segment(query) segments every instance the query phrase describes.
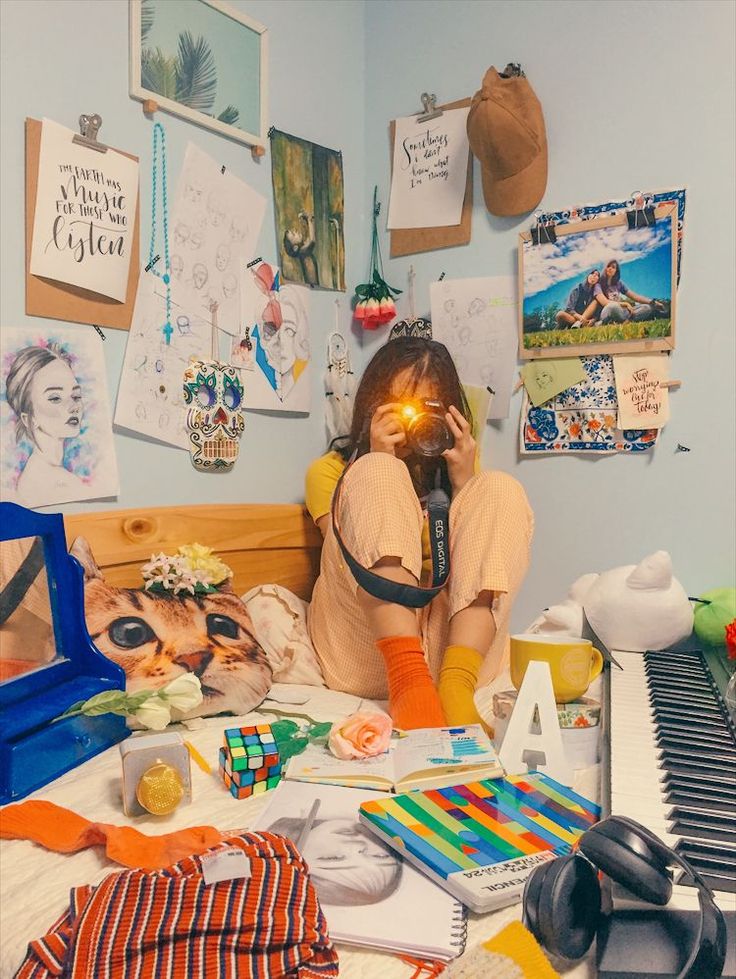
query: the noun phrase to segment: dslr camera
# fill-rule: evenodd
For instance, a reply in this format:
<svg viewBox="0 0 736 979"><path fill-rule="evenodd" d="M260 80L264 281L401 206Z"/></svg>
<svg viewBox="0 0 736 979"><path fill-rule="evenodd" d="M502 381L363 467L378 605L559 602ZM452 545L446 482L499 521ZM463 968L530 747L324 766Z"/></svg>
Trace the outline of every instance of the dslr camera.
<svg viewBox="0 0 736 979"><path fill-rule="evenodd" d="M454 439L445 419L446 410L440 401L433 400L424 400L417 403L409 403L402 406L400 414L406 432L407 444L415 454L426 457L439 457L445 450L453 447Z"/></svg>

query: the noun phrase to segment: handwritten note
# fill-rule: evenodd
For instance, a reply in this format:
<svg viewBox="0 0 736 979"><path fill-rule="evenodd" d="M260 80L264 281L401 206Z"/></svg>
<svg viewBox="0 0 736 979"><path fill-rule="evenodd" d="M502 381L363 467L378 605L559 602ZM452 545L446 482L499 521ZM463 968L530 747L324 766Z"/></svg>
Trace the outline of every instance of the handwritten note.
<svg viewBox="0 0 736 979"><path fill-rule="evenodd" d="M668 388L661 386L668 380L668 366L669 356L666 352L647 355L622 355L613 357L619 413L618 427L624 429L663 428L670 416Z"/></svg>
<svg viewBox="0 0 736 979"><path fill-rule="evenodd" d="M125 300L134 229L138 190L138 163L113 150L102 153L73 142L74 132L44 118L42 129L30 269L31 274L78 286L121 302Z"/></svg>
<svg viewBox="0 0 736 979"><path fill-rule="evenodd" d="M388 219L388 229L451 226L460 224L466 184L469 148L466 130L468 107L444 111L441 116L423 123L417 122L417 116L396 119L391 192Z"/></svg>
<svg viewBox="0 0 736 979"><path fill-rule="evenodd" d="M536 407L547 402L561 392L585 379L586 373L580 357L534 361L521 368L520 373L531 402Z"/></svg>

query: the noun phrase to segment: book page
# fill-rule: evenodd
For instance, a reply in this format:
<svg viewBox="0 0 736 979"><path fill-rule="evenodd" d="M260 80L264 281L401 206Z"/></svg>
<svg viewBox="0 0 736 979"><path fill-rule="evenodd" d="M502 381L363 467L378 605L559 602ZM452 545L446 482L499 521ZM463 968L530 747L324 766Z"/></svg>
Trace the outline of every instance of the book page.
<svg viewBox="0 0 736 979"><path fill-rule="evenodd" d="M329 783L344 785L362 785L389 791L393 788L394 776L393 760L391 751L370 758L353 760L341 760L332 755L326 745L309 744L303 752L289 760L285 777L292 780Z"/></svg>
<svg viewBox="0 0 736 979"><path fill-rule="evenodd" d="M411 776L434 774L442 775L443 771L464 770L469 767L486 769L495 766L499 766L499 774L503 773L495 750L480 724L454 727L419 729L411 731L399 741L396 748L394 765L397 783Z"/></svg>

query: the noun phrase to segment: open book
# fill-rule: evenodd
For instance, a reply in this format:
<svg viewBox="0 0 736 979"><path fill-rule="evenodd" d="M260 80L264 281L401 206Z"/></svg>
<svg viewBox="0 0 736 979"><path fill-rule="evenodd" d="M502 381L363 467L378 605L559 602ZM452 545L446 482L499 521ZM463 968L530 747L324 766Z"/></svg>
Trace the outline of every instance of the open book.
<svg viewBox="0 0 736 979"><path fill-rule="evenodd" d="M389 797L376 796L360 806L360 820L375 834L473 911L484 912L513 903L520 899L526 880L537 865L570 852L577 839L600 818L600 806L541 773L535 772L449 787L430 792L407 793Z"/></svg>
<svg viewBox="0 0 736 979"><path fill-rule="evenodd" d="M285 774L286 779L401 792L416 789L429 789L486 778L496 778L504 773L492 743L480 725L462 726L412 730L393 742L389 751L381 755L365 759L344 761L332 756L327 747L310 744L305 751L289 760Z"/></svg>
<svg viewBox="0 0 736 979"><path fill-rule="evenodd" d="M361 825L358 819L359 805L372 799L385 797L378 793L341 787L282 781L267 797L267 805L257 817L255 828L287 836L297 844L309 867L311 877L328 923L330 936L334 941L447 961L461 954L464 948L466 924L462 905L408 864Z"/></svg>

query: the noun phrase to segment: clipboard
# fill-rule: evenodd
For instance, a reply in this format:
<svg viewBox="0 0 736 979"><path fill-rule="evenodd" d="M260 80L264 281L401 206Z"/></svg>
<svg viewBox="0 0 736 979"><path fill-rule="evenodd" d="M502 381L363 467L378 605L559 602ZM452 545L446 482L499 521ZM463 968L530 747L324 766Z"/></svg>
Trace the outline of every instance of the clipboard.
<svg viewBox="0 0 736 979"><path fill-rule="evenodd" d="M140 193L137 200L126 297L123 303L77 286L30 274L29 270L36 203L42 123L38 120L26 118L26 176L25 183L26 243L25 254L26 314L125 330L130 330L140 271L139 239L140 235ZM110 152L119 152L138 163L138 157L110 147Z"/></svg>
<svg viewBox="0 0 736 979"><path fill-rule="evenodd" d="M469 149L466 187L462 207L460 225L448 226L390 230L390 257L392 258L467 244L471 241L471 226L473 199L473 154ZM465 107L471 104L470 97L435 107L441 111ZM395 134L395 120L390 122L390 157L393 165Z"/></svg>

